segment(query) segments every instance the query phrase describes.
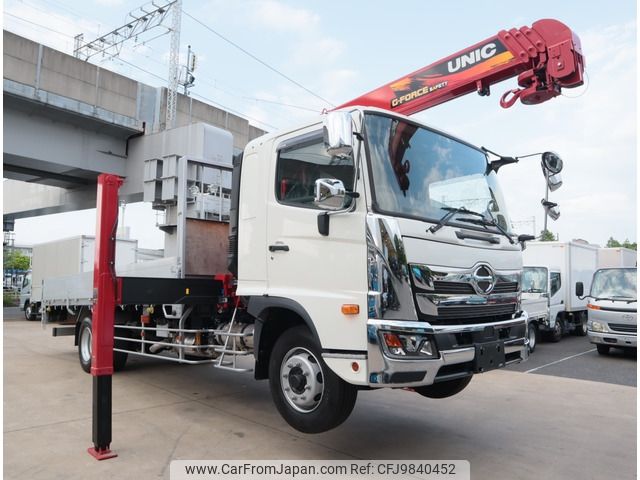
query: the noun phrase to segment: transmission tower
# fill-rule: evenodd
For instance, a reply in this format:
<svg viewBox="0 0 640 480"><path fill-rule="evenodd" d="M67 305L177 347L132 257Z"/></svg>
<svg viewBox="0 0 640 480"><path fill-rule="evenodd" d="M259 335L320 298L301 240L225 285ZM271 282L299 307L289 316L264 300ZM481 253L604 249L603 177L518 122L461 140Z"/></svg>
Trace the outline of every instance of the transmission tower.
<svg viewBox="0 0 640 480"><path fill-rule="evenodd" d="M172 18L170 50L169 65L169 73L167 97L166 116L166 129L175 127L177 108L177 91L179 79L179 58L180 38L182 7L182 0L174 0L172 8Z"/></svg>
<svg viewBox="0 0 640 480"><path fill-rule="evenodd" d="M84 35L80 34L75 37L74 50L74 56L86 61L95 56L101 54L104 56L115 57L119 55L123 44L127 41L131 39L138 42L138 36L154 28L163 26L167 28L163 23L172 7L176 2L175 0L161 4L156 4L155 0L132 11L127 16L125 24L102 36L88 43L84 43Z"/></svg>
<svg viewBox="0 0 640 480"><path fill-rule="evenodd" d="M88 43L84 43L84 35L80 34L75 37L74 48L74 56L85 61L97 55L116 57L120 54L123 44L127 41L132 40L138 42L138 37L144 33L161 26L171 32L169 60L169 70L166 113L166 129L175 127L177 103L177 91L179 79L179 57L182 4L182 0L176 0L160 2L152 1L130 12L127 17L125 24L102 36ZM170 11L172 15L170 28L164 24Z"/></svg>

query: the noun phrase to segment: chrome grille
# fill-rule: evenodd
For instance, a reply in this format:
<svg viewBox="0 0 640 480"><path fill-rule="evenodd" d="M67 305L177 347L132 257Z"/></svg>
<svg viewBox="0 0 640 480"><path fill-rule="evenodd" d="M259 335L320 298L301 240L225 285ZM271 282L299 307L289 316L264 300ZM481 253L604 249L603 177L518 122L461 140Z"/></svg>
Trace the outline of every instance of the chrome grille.
<svg viewBox="0 0 640 480"><path fill-rule="evenodd" d="M608 323L608 325L610 329L618 332L629 333L637 333L637 325Z"/></svg>

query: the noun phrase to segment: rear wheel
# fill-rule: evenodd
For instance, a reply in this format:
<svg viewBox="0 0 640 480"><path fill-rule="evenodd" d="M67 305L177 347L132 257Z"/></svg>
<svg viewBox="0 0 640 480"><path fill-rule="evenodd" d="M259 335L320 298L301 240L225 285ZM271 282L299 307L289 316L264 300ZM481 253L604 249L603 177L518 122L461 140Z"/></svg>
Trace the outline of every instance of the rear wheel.
<svg viewBox="0 0 640 480"><path fill-rule="evenodd" d="M537 344L538 334L538 328L536 322L531 322L533 323L529 323L528 328L529 352L532 353L534 352Z"/></svg>
<svg viewBox="0 0 640 480"><path fill-rule="evenodd" d="M575 326L574 333L577 336L586 336L587 334L587 317L584 313L579 316L579 323Z"/></svg>
<svg viewBox="0 0 640 480"><path fill-rule="evenodd" d="M270 357L269 368L269 380L272 396L278 410L288 424L297 430L306 433L319 433L336 427L346 420L353 409L357 396L357 389L343 380L330 370L322 359L319 347L306 327L294 327L284 332L275 343Z"/></svg>
<svg viewBox="0 0 640 480"><path fill-rule="evenodd" d="M606 345L600 344L598 344L596 345L598 353L601 355L608 355L610 350L610 347Z"/></svg>
<svg viewBox="0 0 640 480"><path fill-rule="evenodd" d="M85 372L90 373L91 369L92 339L92 320L90 316L84 316L81 321L78 336L78 349L79 359L81 367ZM113 365L114 371L119 371L124 369L128 357L127 353L113 351ZM120 346L117 341L115 347L122 348L125 346ZM119 335L124 336L120 332Z"/></svg>
<svg viewBox="0 0 640 480"><path fill-rule="evenodd" d="M439 382L432 385L416 387L413 388L416 392L425 397L437 399L447 398L456 394L465 389L472 379L473 375L469 375L469 376L457 379Z"/></svg>

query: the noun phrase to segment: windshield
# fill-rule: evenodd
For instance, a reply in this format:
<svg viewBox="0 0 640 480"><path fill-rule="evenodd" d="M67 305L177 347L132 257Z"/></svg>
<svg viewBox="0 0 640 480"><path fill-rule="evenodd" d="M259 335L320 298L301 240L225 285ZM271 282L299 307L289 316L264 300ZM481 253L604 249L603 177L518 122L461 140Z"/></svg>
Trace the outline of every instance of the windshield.
<svg viewBox="0 0 640 480"><path fill-rule="evenodd" d="M381 115L368 113L365 120L368 145L371 158L374 195L377 208L382 212L436 222L448 212L442 208L463 208L483 214L486 219L493 219L506 231L510 231L510 223L495 172L487 172L487 159L482 151L444 135L411 123ZM450 222L454 223L458 217L465 217L465 212L453 216ZM483 228L459 223L466 228Z"/></svg>
<svg viewBox="0 0 640 480"><path fill-rule="evenodd" d="M547 290L547 269L542 267L523 267L522 282L522 292L529 293L545 293Z"/></svg>
<svg viewBox="0 0 640 480"><path fill-rule="evenodd" d="M591 296L596 298L607 299L637 299L637 269L606 269L595 272L591 290Z"/></svg>

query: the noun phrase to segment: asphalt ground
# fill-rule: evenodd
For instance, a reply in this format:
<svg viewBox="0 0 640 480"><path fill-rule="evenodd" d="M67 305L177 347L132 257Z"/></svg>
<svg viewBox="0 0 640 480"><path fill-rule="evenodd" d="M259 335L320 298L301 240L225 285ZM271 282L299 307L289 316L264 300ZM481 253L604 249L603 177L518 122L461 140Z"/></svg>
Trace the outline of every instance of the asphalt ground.
<svg viewBox="0 0 640 480"><path fill-rule="evenodd" d="M566 360L562 358L591 349L584 338L568 337L558 344L541 343L527 364L476 376L465 391L447 400L430 400L404 390L361 391L352 416L339 428L319 435L307 435L294 431L282 420L272 402L267 382L255 382L250 374L236 374L201 366L172 365L155 359L131 358L126 370L113 376L113 448L119 457L98 463L85 452L91 444L91 377L81 371L71 337L55 338L37 322L26 322L17 312L4 310L4 479L168 478L171 459L469 459L472 479L636 479L636 389L624 375L612 382L605 368L595 368L593 381L578 378L590 369L568 368L579 358L606 362L612 371L630 372L636 360L619 356L603 358L586 353ZM522 372L541 367L532 373Z"/></svg>
<svg viewBox="0 0 640 480"><path fill-rule="evenodd" d="M626 352L621 349L612 348L609 355L601 355L597 353L595 345L589 343L588 337L580 337L572 335L566 335L557 343L543 341L538 343L535 350L530 356L528 361L507 367L507 370L522 372L529 374L545 375L602 382L637 387L637 359L635 351Z"/></svg>

